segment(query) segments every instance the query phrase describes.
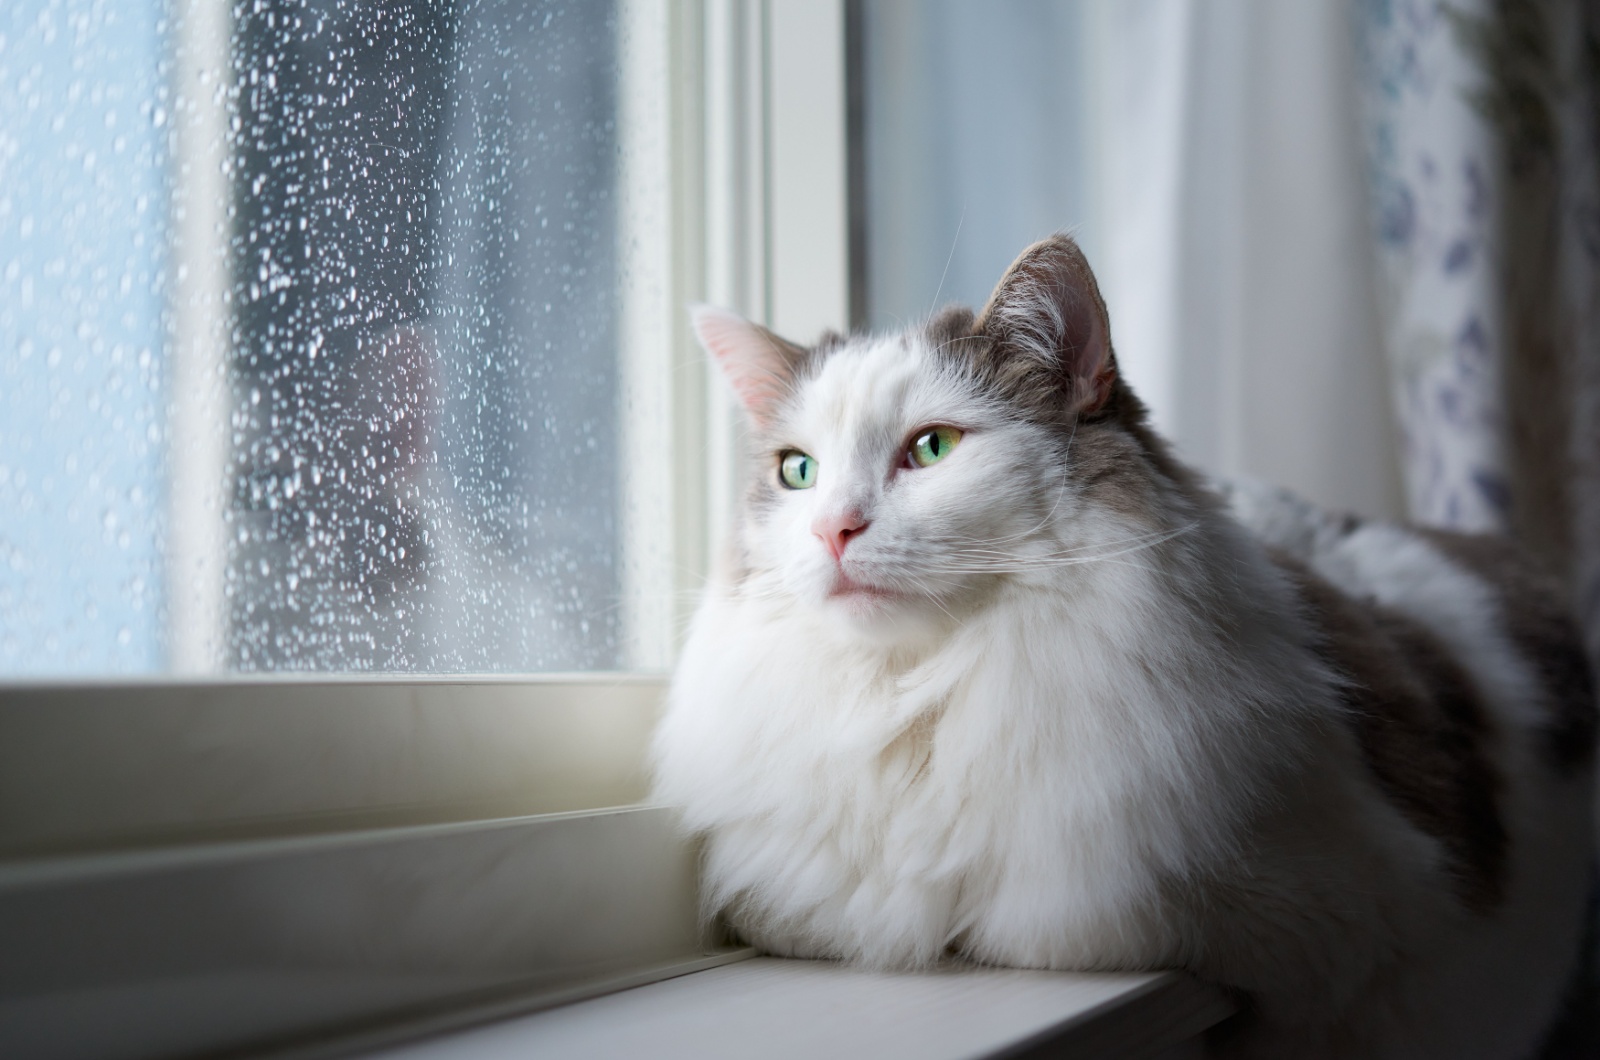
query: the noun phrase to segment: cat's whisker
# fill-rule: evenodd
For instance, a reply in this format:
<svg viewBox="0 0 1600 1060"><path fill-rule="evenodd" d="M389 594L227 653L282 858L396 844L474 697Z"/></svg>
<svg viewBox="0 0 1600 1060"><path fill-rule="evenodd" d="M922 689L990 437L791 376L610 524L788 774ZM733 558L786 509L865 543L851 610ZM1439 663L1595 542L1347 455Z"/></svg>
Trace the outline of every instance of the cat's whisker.
<svg viewBox="0 0 1600 1060"><path fill-rule="evenodd" d="M1175 577L1172 572L1122 558L1122 553L1101 556L1081 557L1071 559L1030 565L1005 565L1001 564L963 567L939 567L933 573L948 575L971 574L1025 574L1060 566L1108 563L1148 572L1163 577Z"/></svg>
<svg viewBox="0 0 1600 1060"><path fill-rule="evenodd" d="M997 544L1015 540L1022 540L1033 536L1052 522L1066 492L1067 482L1063 479L1057 486L1053 503L1049 511L1031 528L1008 535L987 539L986 542Z"/></svg>
<svg viewBox="0 0 1600 1060"><path fill-rule="evenodd" d="M939 298L942 293L942 289L959 243L959 238L964 221L965 210L963 206L952 241L952 245L947 260L934 296L930 312L938 310L939 304Z"/></svg>
<svg viewBox="0 0 1600 1060"><path fill-rule="evenodd" d="M1076 556L1091 549L1100 548L1116 548L1126 545L1133 545L1139 548L1153 547L1194 530L1200 524L1190 523L1180 527L1127 537L1110 542L1095 542L1032 556L1021 556L1002 550L970 547L951 550L952 554L977 557L985 555L1001 556L1023 560L1040 560Z"/></svg>
<svg viewBox="0 0 1600 1060"><path fill-rule="evenodd" d="M992 562L971 562L944 564L926 567L932 572L948 574L1019 573L1050 568L1106 562L1153 547L1176 536L1182 531L1175 531L1155 540L1143 542L1108 552L1085 555L1049 555L1033 557L1010 556L1002 558L998 557Z"/></svg>
<svg viewBox="0 0 1600 1060"><path fill-rule="evenodd" d="M1064 493L1066 482L1058 486L1056 500L1049 514L1031 529L1013 534L981 539L956 539L947 543L954 547L978 550L1033 536L1053 519L1056 510ZM1136 535L1122 540L1133 540L1149 536L1157 536L1170 533L1182 533L1194 528L1199 524L1192 522L1174 530L1153 530L1144 534ZM1097 547L1101 543L1092 543L1073 547L1079 549ZM962 544L963 541L972 541L971 545Z"/></svg>

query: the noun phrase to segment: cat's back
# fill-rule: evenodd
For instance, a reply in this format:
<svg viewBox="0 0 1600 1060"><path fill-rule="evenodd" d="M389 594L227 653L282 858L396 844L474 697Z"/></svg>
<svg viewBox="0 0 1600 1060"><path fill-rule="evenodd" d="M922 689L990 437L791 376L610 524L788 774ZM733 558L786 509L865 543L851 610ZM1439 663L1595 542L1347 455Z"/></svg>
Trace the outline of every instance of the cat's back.
<svg viewBox="0 0 1600 1060"><path fill-rule="evenodd" d="M1592 853L1591 777L1595 745L1595 704L1582 642L1557 582L1539 573L1509 541L1491 536L1450 533L1328 515L1291 496L1246 486L1230 496L1235 513L1268 544L1274 562L1288 574L1320 639L1320 651L1342 679L1347 719L1374 785L1411 825L1434 841L1462 926L1457 942L1421 959L1427 970L1376 988L1396 993L1395 1011L1432 1012L1434 1018L1408 1018L1425 1055L1508 1055L1485 1035L1501 1034L1511 1053L1546 1025L1576 963ZM1520 1019L1496 1018L1489 1033L1467 1014L1474 1012L1520 1013Z"/></svg>
<svg viewBox="0 0 1600 1060"><path fill-rule="evenodd" d="M1510 541L1497 535L1460 533L1393 524L1325 512L1284 491L1246 483L1228 488L1231 509L1271 550L1274 561L1289 572L1321 633L1330 661L1352 678L1349 695L1357 714L1388 714L1396 727L1402 712L1424 709L1417 701L1427 699L1450 728L1519 735L1540 765L1559 775L1588 768L1595 753L1596 715L1592 684L1582 640L1558 581L1539 569Z"/></svg>

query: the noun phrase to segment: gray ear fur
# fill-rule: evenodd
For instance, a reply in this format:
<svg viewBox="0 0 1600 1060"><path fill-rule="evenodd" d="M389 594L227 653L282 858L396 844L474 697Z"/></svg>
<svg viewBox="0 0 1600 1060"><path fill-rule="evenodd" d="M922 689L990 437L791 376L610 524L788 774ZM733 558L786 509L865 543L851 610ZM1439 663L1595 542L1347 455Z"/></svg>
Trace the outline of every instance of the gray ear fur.
<svg viewBox="0 0 1600 1060"><path fill-rule="evenodd" d="M1065 410L1075 414L1096 412L1107 403L1117 376L1107 314L1092 271L1077 244L1066 234L1057 234L1026 249L1005 273L975 327L993 342L994 369L1008 388L1043 398L1040 389L1053 391L1053 402L1067 401Z"/></svg>

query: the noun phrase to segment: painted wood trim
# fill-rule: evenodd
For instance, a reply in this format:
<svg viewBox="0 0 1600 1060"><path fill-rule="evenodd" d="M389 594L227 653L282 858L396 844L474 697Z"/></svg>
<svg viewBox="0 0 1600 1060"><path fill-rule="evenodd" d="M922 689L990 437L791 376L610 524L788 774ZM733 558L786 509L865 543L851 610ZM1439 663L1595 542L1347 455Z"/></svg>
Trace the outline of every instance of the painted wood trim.
<svg viewBox="0 0 1600 1060"><path fill-rule="evenodd" d="M0 864L17 858L580 810L637 803L647 794L646 752L666 681L659 675L590 674L507 678L421 677L392 678L244 679L222 682L140 682L0 688Z"/></svg>
<svg viewBox="0 0 1600 1060"><path fill-rule="evenodd" d="M72 857L0 866L0 1055L125 1060L141 1057L348 1051L352 1046L529 1009L663 977L741 956L704 936L698 920L695 848L680 837L669 810L633 809Z"/></svg>

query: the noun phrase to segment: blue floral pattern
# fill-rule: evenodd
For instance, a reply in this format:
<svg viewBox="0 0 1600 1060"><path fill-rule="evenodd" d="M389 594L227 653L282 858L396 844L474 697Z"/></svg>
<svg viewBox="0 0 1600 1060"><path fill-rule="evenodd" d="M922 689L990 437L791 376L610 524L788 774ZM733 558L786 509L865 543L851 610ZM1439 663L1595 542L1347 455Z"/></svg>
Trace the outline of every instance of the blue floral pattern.
<svg viewBox="0 0 1600 1060"><path fill-rule="evenodd" d="M1381 265L1385 338L1395 388L1411 517L1420 522L1459 529L1510 531L1570 580L1592 661L1600 671L1600 5L1582 0L1366 0L1358 24L1374 227Z"/></svg>
<svg viewBox="0 0 1600 1060"><path fill-rule="evenodd" d="M1469 101L1485 79L1458 41L1447 5L1438 0L1372 0L1364 6L1358 37L1364 77L1369 175L1380 260L1380 297L1402 441L1403 475L1411 517L1425 524L1471 530L1504 530L1509 510L1500 379L1503 344L1496 271L1494 214L1498 196L1493 128Z"/></svg>

